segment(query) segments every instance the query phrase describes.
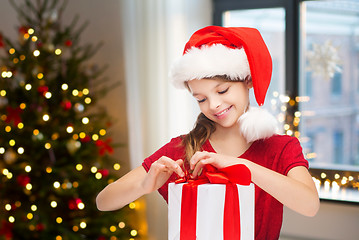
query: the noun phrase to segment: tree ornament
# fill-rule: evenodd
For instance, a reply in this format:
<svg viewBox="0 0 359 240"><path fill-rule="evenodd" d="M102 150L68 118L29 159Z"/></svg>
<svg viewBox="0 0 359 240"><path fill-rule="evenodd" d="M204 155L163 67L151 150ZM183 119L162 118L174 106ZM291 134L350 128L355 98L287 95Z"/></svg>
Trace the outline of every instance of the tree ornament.
<svg viewBox="0 0 359 240"><path fill-rule="evenodd" d="M75 139L71 139L66 143L66 147L69 153L72 155L81 147L81 142L74 140Z"/></svg>
<svg viewBox="0 0 359 240"><path fill-rule="evenodd" d="M0 48L3 48L4 47L4 43L2 34L0 34Z"/></svg>
<svg viewBox="0 0 359 240"><path fill-rule="evenodd" d="M13 108L10 106L8 106L7 109L7 116L5 122L8 123L13 122L14 126L16 126L20 123L22 122L21 117L22 109L19 107Z"/></svg>
<svg viewBox="0 0 359 240"><path fill-rule="evenodd" d="M112 141L112 139L108 138L110 139L104 140L106 141L98 140L96 142L96 146L98 147L99 151L99 155L101 156L105 155L106 151L107 152L110 154L114 153L113 152L113 148L110 145L110 144Z"/></svg>
<svg viewBox="0 0 359 240"><path fill-rule="evenodd" d="M101 175L104 177L107 177L109 174L109 170L107 169L99 169L98 172L102 174Z"/></svg>
<svg viewBox="0 0 359 240"><path fill-rule="evenodd" d="M66 40L65 42L65 46L70 47L72 46L72 41L70 40Z"/></svg>
<svg viewBox="0 0 359 240"><path fill-rule="evenodd" d="M14 163L17 159L17 155L15 151L11 148L7 150L6 150L4 154L4 161L8 164L10 165Z"/></svg>
<svg viewBox="0 0 359 240"><path fill-rule="evenodd" d="M87 143L91 141L91 137L88 135L84 136L86 137L80 138L80 141L82 141L80 142Z"/></svg>
<svg viewBox="0 0 359 240"><path fill-rule="evenodd" d="M75 111L79 113L82 113L84 110L84 105L80 103L76 103L74 106Z"/></svg>
<svg viewBox="0 0 359 240"><path fill-rule="evenodd" d="M29 27L24 26L20 26L22 27L19 27L19 33L23 35L27 34L29 29Z"/></svg>
<svg viewBox="0 0 359 240"><path fill-rule="evenodd" d="M61 107L62 105L63 109L67 111L71 109L72 105L71 101L67 100L65 100L61 102Z"/></svg>
<svg viewBox="0 0 359 240"><path fill-rule="evenodd" d="M39 86L37 90L38 92L41 96L46 96L44 95L48 92L49 88L46 86Z"/></svg>
<svg viewBox="0 0 359 240"><path fill-rule="evenodd" d="M4 236L6 240L11 240L13 238L13 234L12 232L13 226L14 224L9 222L4 219L3 219L0 224L0 236Z"/></svg>
<svg viewBox="0 0 359 240"><path fill-rule="evenodd" d="M30 183L30 177L26 175L22 174L23 175L18 175L17 177L17 181L20 186L26 187L27 184Z"/></svg>

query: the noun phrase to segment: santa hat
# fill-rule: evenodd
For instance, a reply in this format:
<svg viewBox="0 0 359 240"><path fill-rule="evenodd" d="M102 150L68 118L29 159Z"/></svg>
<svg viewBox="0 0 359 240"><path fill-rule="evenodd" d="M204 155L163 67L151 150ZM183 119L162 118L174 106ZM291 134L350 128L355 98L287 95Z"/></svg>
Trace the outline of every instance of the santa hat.
<svg viewBox="0 0 359 240"><path fill-rule="evenodd" d="M212 77L220 75L225 75L232 81L244 80L247 76L251 76L255 97L259 106L263 105L268 87L270 83L272 72L272 60L267 47L258 30L253 28L241 27L231 27L209 26L197 31L193 34L185 46L182 56L175 61L170 71L170 77L174 85L179 88L185 88L185 82L192 80ZM247 117L251 110L241 116L240 120L241 129L248 141L252 141L273 135L276 128L272 125L274 117L265 110L261 108L261 112L255 111L255 116ZM264 116L259 116L262 112ZM247 123L243 122L247 119ZM242 126L246 126L244 130Z"/></svg>

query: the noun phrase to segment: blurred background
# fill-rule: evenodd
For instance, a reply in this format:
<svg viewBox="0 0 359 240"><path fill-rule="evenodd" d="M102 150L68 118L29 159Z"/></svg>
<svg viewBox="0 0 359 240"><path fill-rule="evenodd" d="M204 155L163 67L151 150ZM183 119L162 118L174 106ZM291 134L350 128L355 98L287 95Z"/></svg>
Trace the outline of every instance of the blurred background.
<svg viewBox="0 0 359 240"><path fill-rule="evenodd" d="M36 212L41 212L41 201L32 196L37 190L36 184L40 184L41 178L34 174L37 162L25 157L28 147L41 142L47 157L53 148L58 155L55 146L66 144L66 159L77 159L63 165L51 162L53 171L49 173L46 163L38 172L46 172L49 176L46 189L55 197L45 199L50 203L55 201L59 206L49 210L61 213L60 202L66 198L64 209L70 209L71 201L75 201L70 226L64 227L74 233L85 235L91 220L79 213L96 214L88 198L93 198L102 186L141 164L143 160L172 138L188 132L192 127L199 112L195 102L186 91L174 89L167 77L170 64L182 54L184 45L193 32L207 25L240 26L256 27L260 30L272 55L274 67L271 86L268 92L265 107L276 115L282 126L282 133L298 137L302 144L304 154L310 163L311 172L319 190L322 204L319 213L313 218L304 217L285 208L281 239L359 239L359 173L359 1L341 1L221 0L78 0L68 2L60 18L58 10L52 11L48 18L64 27L68 26L71 31L67 32L53 25L48 29L42 27L43 33L53 34L52 47L46 47L30 37L36 36L38 26L31 26L29 19L20 19L27 13L13 7L9 1L2 1L0 11L1 76L2 88L0 107L2 112L0 151L2 180L0 190L3 201L0 212L3 217L0 232L0 239L23 239L10 234L8 230L15 226L19 229L27 229L30 233L43 231L44 226L59 228L64 225L65 217L53 223L51 219L43 220L42 225L36 218ZM35 58L37 65L30 61L19 68L13 57L19 50L28 52L33 57L35 49L26 45L26 41L48 52L62 49L60 56L66 64L74 64L72 56L76 49L81 53L89 43L99 50L92 55L79 60L85 62L76 68L87 81L79 81L61 68L56 68L63 78L53 78L58 84L60 93L64 82L68 80L68 87L79 90L85 96L87 87L93 95L92 108L86 111L86 97L62 94L57 103L59 118L65 121L50 126L34 122L15 111L21 103L29 104L37 99L55 99L55 89L50 98L45 98L52 86L45 81L39 81L33 88L38 95L24 95L23 100L12 96L19 93L17 87L24 89L29 77L41 80L38 65L57 62L51 58ZM118 218L109 221L101 220L100 234L88 239L167 239L167 205L158 193L151 193L117 212ZM74 190L75 175L62 173L72 171L62 166L71 167L94 182L79 178L78 182L98 186L91 194ZM62 124L65 131L63 139L60 129L49 133L49 141L40 141L34 130L48 129L55 129ZM104 149L91 161L83 162L86 146L86 136L90 136L91 151ZM15 139L23 131L16 119L31 128L30 138ZM106 112L111 123L92 120L94 111ZM112 89L104 94L96 90L97 83L103 80ZM17 211L25 214L27 223L21 226L16 225L22 218L16 217ZM55 233L44 239L68 239L64 233ZM13 192L4 186L24 188L20 193L14 193L14 198L7 194ZM91 129L80 130L85 124L84 117L95 123ZM20 210L26 206L26 202L32 202L28 207L37 206L38 210ZM100 66L108 66L99 77L95 76ZM82 32L78 26L85 22L89 22ZM43 117L43 110L38 110L34 117ZM14 200L16 196L23 196L20 205ZM77 26L72 23L75 16L80 17ZM18 145L20 141L24 141L24 153ZM14 0L19 6L27 1ZM28 72L23 66L38 70ZM110 217L93 215L102 220ZM66 107L75 109L71 115ZM62 187L70 181L71 188ZM106 130L107 134L101 135L99 130ZM11 38L14 46L5 41ZM59 175L51 175L57 168ZM12 177L9 172L23 177ZM60 137L53 137L53 132L58 133ZM59 190L70 194L60 195ZM17 77L22 70L22 80ZM68 100L72 105L62 105ZM67 130L69 126L74 128L73 132ZM54 187L58 181L61 189ZM26 171L26 166L30 166L30 172ZM34 34L28 31L34 27ZM72 119L70 126L66 119ZM35 5L41 1L31 1ZM88 66L91 71L81 66ZM108 141L110 134L112 142Z"/></svg>

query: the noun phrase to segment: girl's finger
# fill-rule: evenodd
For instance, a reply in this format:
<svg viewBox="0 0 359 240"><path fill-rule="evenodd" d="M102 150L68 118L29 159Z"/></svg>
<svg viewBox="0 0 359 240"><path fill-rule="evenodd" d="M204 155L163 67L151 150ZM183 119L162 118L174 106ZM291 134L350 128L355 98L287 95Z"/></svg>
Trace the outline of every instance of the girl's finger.
<svg viewBox="0 0 359 240"><path fill-rule="evenodd" d="M209 157L209 153L205 151L199 152L201 151L199 151L195 153L192 157L190 161L190 169L193 170L194 170L194 169L198 162L199 161L205 158Z"/></svg>

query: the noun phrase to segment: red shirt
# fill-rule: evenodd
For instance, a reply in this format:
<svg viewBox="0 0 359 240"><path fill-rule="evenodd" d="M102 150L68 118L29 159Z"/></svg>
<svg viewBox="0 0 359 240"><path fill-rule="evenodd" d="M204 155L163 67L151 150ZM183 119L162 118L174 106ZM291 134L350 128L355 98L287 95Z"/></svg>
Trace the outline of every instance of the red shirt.
<svg viewBox="0 0 359 240"><path fill-rule="evenodd" d="M301 146L297 138L284 135L275 135L270 138L256 141L239 157L246 159L282 174L286 176L290 169L297 166L304 166L308 169L308 161L304 159ZM270 195L255 185L255 240L272 240L279 238L280 230L282 225L283 205ZM185 151L181 137L176 137L153 154L144 160L142 165L148 172L151 164L162 156L166 156L174 160L184 159ZM165 184L158 190L165 200L168 201L168 183L172 182L178 177L174 173ZM215 151L208 140L202 147L202 151L215 152Z"/></svg>

